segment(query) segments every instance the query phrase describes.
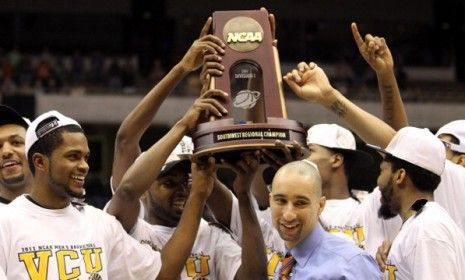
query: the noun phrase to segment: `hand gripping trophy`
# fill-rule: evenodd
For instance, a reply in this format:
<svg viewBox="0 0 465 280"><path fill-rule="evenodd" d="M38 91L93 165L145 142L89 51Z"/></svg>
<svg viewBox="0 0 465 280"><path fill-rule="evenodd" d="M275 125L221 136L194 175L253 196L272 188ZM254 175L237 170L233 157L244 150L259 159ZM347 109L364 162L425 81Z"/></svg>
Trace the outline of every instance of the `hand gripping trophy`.
<svg viewBox="0 0 465 280"><path fill-rule="evenodd" d="M194 147L194 157L220 154L224 158L238 157L237 150L254 150L262 148L275 149L275 140L279 140L287 146L292 147L293 140L305 146L305 131L301 123L288 119L283 95L281 73L277 49L273 42L273 38L267 11L263 9L260 10L234 11L217 11L213 13L213 34L222 39L226 44L225 53L222 59L222 64L225 68L222 76L211 78L209 87L223 90L229 94L229 98L223 104L229 113L219 119L210 117L208 121L199 124L193 135Z"/></svg>

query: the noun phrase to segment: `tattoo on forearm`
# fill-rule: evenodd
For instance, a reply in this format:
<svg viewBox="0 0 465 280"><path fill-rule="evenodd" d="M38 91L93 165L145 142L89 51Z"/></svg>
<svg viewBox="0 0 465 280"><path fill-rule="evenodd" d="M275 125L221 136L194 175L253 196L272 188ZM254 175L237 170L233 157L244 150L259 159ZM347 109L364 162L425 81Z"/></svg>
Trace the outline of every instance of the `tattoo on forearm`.
<svg viewBox="0 0 465 280"><path fill-rule="evenodd" d="M392 125L393 119L393 97L392 95L393 91L391 86L382 86L383 96L384 100L383 104L384 112L384 118L387 123L391 125Z"/></svg>
<svg viewBox="0 0 465 280"><path fill-rule="evenodd" d="M347 109L345 105L339 100L336 100L335 102L331 104L330 108L338 117L342 118L346 115L347 111Z"/></svg>
<svg viewBox="0 0 465 280"><path fill-rule="evenodd" d="M383 92L389 95L389 96L392 95L393 91L393 90L392 86L388 85L382 85L381 87Z"/></svg>

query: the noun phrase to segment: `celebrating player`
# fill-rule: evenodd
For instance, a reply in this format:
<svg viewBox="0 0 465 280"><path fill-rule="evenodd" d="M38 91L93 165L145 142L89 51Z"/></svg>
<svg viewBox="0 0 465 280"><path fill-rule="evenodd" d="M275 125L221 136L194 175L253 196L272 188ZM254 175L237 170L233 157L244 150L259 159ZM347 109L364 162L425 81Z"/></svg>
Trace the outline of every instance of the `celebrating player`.
<svg viewBox="0 0 465 280"><path fill-rule="evenodd" d="M174 279L178 275L171 268L177 267L170 257L166 262L162 264L163 253L154 252L149 246L141 245L128 235L117 221L111 216L91 206L73 203L71 199L84 197L84 184L89 168L87 161L89 156L87 139L80 125L74 120L55 111L51 111L41 115L32 122L26 133L25 148L30 169L34 177L34 183L30 194L20 196L7 206L0 214L0 267L5 273L8 279L74 279L78 278L95 279ZM179 246L170 247L171 243L166 246L169 251L179 250Z"/></svg>
<svg viewBox="0 0 465 280"><path fill-rule="evenodd" d="M29 121L20 116L14 109L4 105L0 105L0 148L1 156L0 167L1 171L0 176L0 207L8 204L18 196L22 194L30 191L32 184L32 176L29 170L25 153L24 148L26 130L29 125Z"/></svg>
<svg viewBox="0 0 465 280"><path fill-rule="evenodd" d="M438 184L450 179L450 171L445 156L445 149L441 142L429 132L415 128L405 128L396 133L392 128L379 119L363 110L345 98L340 92L333 88L323 70L314 63L301 63L283 78L298 96L309 101L315 101L331 110L344 120L366 141L386 148L386 157L381 166L382 172L378 178L384 207L380 208L380 215L387 208L393 216L399 214L404 222L404 226L392 245L397 250L391 250L388 257L390 264L395 266L391 271L399 279L421 279L428 278L435 279L443 277L454 279L460 279L465 260L464 239L463 234L445 210L441 208L441 200L437 204L433 202L433 191L441 189L445 192L448 188L448 184ZM412 152L408 152L411 148L416 148ZM437 257L431 259L432 254Z"/></svg>

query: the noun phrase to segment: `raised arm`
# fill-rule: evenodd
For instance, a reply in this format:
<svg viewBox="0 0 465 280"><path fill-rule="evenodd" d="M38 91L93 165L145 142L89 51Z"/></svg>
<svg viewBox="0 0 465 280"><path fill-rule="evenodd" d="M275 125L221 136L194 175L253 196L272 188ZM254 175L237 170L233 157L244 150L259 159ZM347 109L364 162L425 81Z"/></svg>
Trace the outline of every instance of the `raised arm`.
<svg viewBox="0 0 465 280"><path fill-rule="evenodd" d="M207 204L210 209L218 222L225 226L225 227L230 228L231 218L231 213L233 201L233 193L229 189L229 188L216 178L215 181L213 190L208 200L207 199Z"/></svg>
<svg viewBox="0 0 465 280"><path fill-rule="evenodd" d="M178 83L190 72L199 68L203 62L203 56L208 53L215 54L220 54L224 52L224 45L220 39L212 35L207 35L211 25L212 20L210 16L205 24L198 39L194 42L179 63L175 65L167 75L154 87L148 93L123 121L117 133L115 143L114 157L112 171L112 180L111 184L114 192L119 185L123 176L127 170L140 154L139 141L151 123L161 104Z"/></svg>
<svg viewBox="0 0 465 280"><path fill-rule="evenodd" d="M224 98L227 94L219 90L209 90L197 99L181 120L176 123L168 133L143 154L133 164L128 170L124 176L119 187L113 196L108 207L107 212L115 216L121 223L127 232L131 230L137 220L140 205L139 202L140 197L147 191L158 176L163 165L171 152L186 133L193 130L202 114L207 110L212 114L220 116L227 111L216 98Z"/></svg>
<svg viewBox="0 0 465 280"><path fill-rule="evenodd" d="M408 121L395 76L394 65L393 58L384 38L367 34L364 41L358 30L356 23L352 23L351 28L354 39L362 56L365 60L376 73L383 111L383 119L396 130L398 130L408 125Z"/></svg>
<svg viewBox="0 0 465 280"><path fill-rule="evenodd" d="M316 102L324 106L333 112L347 123L365 142L383 147L386 147L389 142L395 134L395 130L387 124L378 118L362 109L343 96L339 91L332 87L324 71L313 62L309 64L301 62L296 69L284 76L284 79L296 95L306 100Z"/></svg>
<svg viewBox="0 0 465 280"><path fill-rule="evenodd" d="M250 191L249 190L254 175L258 168L259 162L258 154L247 153L249 154L243 154L241 160L234 164L224 162L222 163L236 173L236 177L233 184L234 190L238 199L239 205L239 209L243 231L241 241L242 239L242 245L241 265L234 279L267 279L267 269L266 271L267 262L265 252L265 247L263 237L255 211L251 203Z"/></svg>
<svg viewBox="0 0 465 280"><path fill-rule="evenodd" d="M196 238L205 203L213 188L215 171L215 162L213 157L210 157L206 163L197 164L192 162L192 185L189 196L186 202L185 207L175 231L163 248L161 252L162 265L157 279L177 279L182 270L191 251Z"/></svg>
<svg viewBox="0 0 465 280"><path fill-rule="evenodd" d="M216 178L213 190L207 201L207 203L215 218L219 223L233 231L234 234L239 235L239 232L233 230L236 228L231 224L234 223L239 222L239 220L232 221L233 216L232 212L237 210L233 205L234 194L229 190L229 188ZM250 190L257 200L257 203L262 207L268 207L267 203L260 204L265 200L260 198L262 198L268 195L268 191L266 185L262 179L262 175L264 167L260 166L254 176L252 182L250 186Z"/></svg>

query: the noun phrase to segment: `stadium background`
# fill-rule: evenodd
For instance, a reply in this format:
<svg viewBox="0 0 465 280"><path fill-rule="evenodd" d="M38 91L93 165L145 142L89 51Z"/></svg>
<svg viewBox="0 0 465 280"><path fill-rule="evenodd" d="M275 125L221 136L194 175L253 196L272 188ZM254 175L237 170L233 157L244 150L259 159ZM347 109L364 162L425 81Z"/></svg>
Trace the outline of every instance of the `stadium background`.
<svg viewBox="0 0 465 280"><path fill-rule="evenodd" d="M411 124L435 129L451 120L464 118L465 90L465 0L441 0L341 1L337 0L235 1L180 0L176 1L114 0L20 0L10 1L0 0L0 101L15 108L23 114L31 118L50 109L56 109L75 118L83 124L90 140L91 150L91 173L87 181L89 194L98 206L109 196L108 180L111 170L114 137L120 123L145 93L179 60L198 34L206 18L216 10L257 9L263 5L276 16L278 45L283 73L302 60L318 62L328 74L333 84L352 100L374 114L381 115L375 76L357 52L350 30L350 22L356 21L362 34L369 33L385 37L395 59L397 76ZM174 122L179 119L195 98L199 88L198 73L187 77L163 105L141 143L144 149L165 133ZM325 122L339 122L332 114L317 106L311 106L297 99L286 89L289 117L310 124Z"/></svg>

